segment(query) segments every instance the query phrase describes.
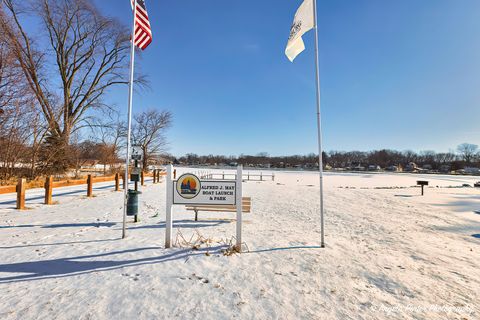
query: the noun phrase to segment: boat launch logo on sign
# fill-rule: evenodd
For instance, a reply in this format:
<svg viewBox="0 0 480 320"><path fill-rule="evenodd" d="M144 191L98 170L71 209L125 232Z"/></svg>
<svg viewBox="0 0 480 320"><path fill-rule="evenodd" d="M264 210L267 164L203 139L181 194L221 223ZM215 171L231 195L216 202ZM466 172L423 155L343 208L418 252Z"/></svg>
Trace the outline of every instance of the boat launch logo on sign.
<svg viewBox="0 0 480 320"><path fill-rule="evenodd" d="M201 185L200 181L197 176L196 176L192 174L184 174L177 180L176 187L178 194L182 197L186 199L191 199L196 197L199 193L201 189Z"/></svg>

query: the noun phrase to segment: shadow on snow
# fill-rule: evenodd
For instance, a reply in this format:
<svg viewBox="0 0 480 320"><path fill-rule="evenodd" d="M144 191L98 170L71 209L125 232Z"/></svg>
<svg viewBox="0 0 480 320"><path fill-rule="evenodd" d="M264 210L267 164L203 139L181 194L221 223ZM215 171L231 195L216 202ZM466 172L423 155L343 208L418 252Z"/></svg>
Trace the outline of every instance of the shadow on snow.
<svg viewBox="0 0 480 320"><path fill-rule="evenodd" d="M0 229L30 228L36 227L45 228L64 228L87 227L98 227L96 228L105 227L112 227L118 224L114 222L87 222L85 223L69 223L59 224L37 225L20 225L4 226L0 226ZM177 220L173 221L173 228L196 228L213 227L230 223L234 220L201 220L197 221L191 220ZM160 222L160 223L151 225L129 226L128 229L134 230L139 229L162 228L166 227L166 222Z"/></svg>
<svg viewBox="0 0 480 320"><path fill-rule="evenodd" d="M232 220L200 220L196 221L192 220L174 220L173 223L173 228L196 228L213 227L218 226L223 224L227 224L232 222ZM131 226L127 228L130 230L140 229L161 228L166 228L166 222L159 222L161 223L151 225Z"/></svg>
<svg viewBox="0 0 480 320"><path fill-rule="evenodd" d="M227 248L225 245L205 248L194 251L187 249L176 250L162 255L157 255L142 258L125 260L99 260L96 258L109 257L122 254L129 254L137 252L143 252L151 250L164 250L160 247L148 247L131 249L97 254L38 261L34 261L6 264L0 264L0 273L12 273L16 275L0 277L0 283L6 283L45 279L56 278L60 278L102 271L118 269L125 267L160 263L177 260L199 255L205 255L205 252L216 253L220 253L222 249Z"/></svg>
<svg viewBox="0 0 480 320"><path fill-rule="evenodd" d="M320 246L291 246L289 247L283 247L271 248L254 250L246 252L244 253L260 253L264 252L281 251L290 250L309 249L325 249Z"/></svg>
<svg viewBox="0 0 480 320"><path fill-rule="evenodd" d="M38 225L20 225L4 226L0 226L0 229L5 229L26 228L31 228L35 227L46 228L60 228L81 227L111 227L117 224L118 223L108 222L92 222L90 223L70 223L60 224Z"/></svg>
<svg viewBox="0 0 480 320"><path fill-rule="evenodd" d="M61 245L82 244L88 243L103 242L107 242L119 240L119 238L115 238L111 239L91 240L80 241L60 242L54 243L50 243L30 244L23 244L21 245L0 247L0 249L15 249L20 248L37 247L52 246Z"/></svg>

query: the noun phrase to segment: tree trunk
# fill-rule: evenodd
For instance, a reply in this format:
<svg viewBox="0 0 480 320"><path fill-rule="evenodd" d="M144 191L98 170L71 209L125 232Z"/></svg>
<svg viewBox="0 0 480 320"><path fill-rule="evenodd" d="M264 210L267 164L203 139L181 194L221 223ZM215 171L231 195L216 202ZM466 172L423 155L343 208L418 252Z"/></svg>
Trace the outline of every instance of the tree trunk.
<svg viewBox="0 0 480 320"><path fill-rule="evenodd" d="M143 161L142 159L143 170L147 170L148 168L147 169L148 163L148 157L147 148L145 147L142 148L143 154Z"/></svg>

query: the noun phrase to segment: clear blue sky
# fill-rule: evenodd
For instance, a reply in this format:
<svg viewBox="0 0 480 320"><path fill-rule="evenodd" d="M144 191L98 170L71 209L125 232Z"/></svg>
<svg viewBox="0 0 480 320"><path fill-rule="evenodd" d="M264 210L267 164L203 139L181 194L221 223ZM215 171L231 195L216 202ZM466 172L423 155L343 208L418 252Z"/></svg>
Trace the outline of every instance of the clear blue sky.
<svg viewBox="0 0 480 320"><path fill-rule="evenodd" d="M136 111L150 108L167 109L174 113L174 124L168 135L171 145L169 151L178 156L186 153L239 155L266 152L275 155L317 153L315 106L313 31L304 38L307 49L291 64L283 53L294 14L302 0L146 0L153 30L154 41L137 62L137 67L149 77L152 89L136 94L134 107ZM463 142L480 143L480 0L318 0L324 150L368 150L380 148L447 151ZM130 23L131 11L127 0L97 1L103 11L122 20L125 24ZM110 93L108 100L126 110L127 90Z"/></svg>

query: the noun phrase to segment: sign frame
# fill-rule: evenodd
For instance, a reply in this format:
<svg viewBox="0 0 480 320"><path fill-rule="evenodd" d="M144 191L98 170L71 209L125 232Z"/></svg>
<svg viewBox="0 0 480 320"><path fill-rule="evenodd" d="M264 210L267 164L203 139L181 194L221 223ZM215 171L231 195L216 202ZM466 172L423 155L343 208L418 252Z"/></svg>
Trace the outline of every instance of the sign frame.
<svg viewBox="0 0 480 320"><path fill-rule="evenodd" d="M176 184L185 174L175 180L171 178L174 171L173 166L171 164L167 166L166 193L166 209L165 248L172 248L173 211L172 209L173 205L209 206L216 207L214 206L224 207L232 204L218 203L201 203L197 204L193 202L185 203L174 203L174 193L176 189ZM235 191L234 195L236 211L236 243L235 247L238 252L241 252L242 248L242 225L243 221L242 204L242 185L243 181L242 177L243 171L243 165L237 167L236 180L203 180L203 183L217 182L218 183L231 183L235 184ZM202 181L197 177L201 187ZM195 199L198 195L191 199Z"/></svg>

